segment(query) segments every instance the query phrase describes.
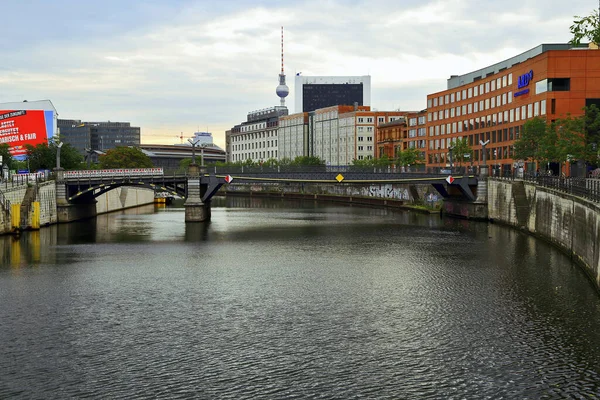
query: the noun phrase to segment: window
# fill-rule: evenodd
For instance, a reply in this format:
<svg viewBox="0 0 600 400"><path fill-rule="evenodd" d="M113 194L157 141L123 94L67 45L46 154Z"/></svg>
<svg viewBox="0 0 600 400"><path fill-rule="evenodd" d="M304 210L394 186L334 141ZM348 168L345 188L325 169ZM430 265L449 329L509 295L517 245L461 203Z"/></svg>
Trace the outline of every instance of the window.
<svg viewBox="0 0 600 400"><path fill-rule="evenodd" d="M491 91L497 90L496 89L496 82L497 81L493 80L489 83L491 83Z"/></svg>
<svg viewBox="0 0 600 400"><path fill-rule="evenodd" d="M512 103L513 97L512 91L509 91L507 97L508 95L507 101L508 103Z"/></svg>
<svg viewBox="0 0 600 400"><path fill-rule="evenodd" d="M455 93L451 93L450 96L450 101L451 103L455 102Z"/></svg>
<svg viewBox="0 0 600 400"><path fill-rule="evenodd" d="M440 110L438 113L438 119L441 119L439 120L443 119L443 110Z"/></svg>
<svg viewBox="0 0 600 400"><path fill-rule="evenodd" d="M475 86L473 89L473 95L474 97L478 96L478 86Z"/></svg>
<svg viewBox="0 0 600 400"><path fill-rule="evenodd" d="M363 117L359 117L358 120L359 123L363 123L364 122L364 118Z"/></svg>
<svg viewBox="0 0 600 400"><path fill-rule="evenodd" d="M485 93L489 93L490 89L490 82L486 82L485 85Z"/></svg>
<svg viewBox="0 0 600 400"><path fill-rule="evenodd" d="M513 81L512 78L512 74L511 72L508 76L508 85L512 85Z"/></svg>
<svg viewBox="0 0 600 400"><path fill-rule="evenodd" d="M470 102L467 106L467 110L468 114L471 114L472 112L472 105Z"/></svg>
<svg viewBox="0 0 600 400"><path fill-rule="evenodd" d="M515 121L519 121L520 119L520 109L518 106L515 110Z"/></svg>
<svg viewBox="0 0 600 400"><path fill-rule="evenodd" d="M462 98L463 100L467 99L467 93L466 89L463 89L462 92Z"/></svg>
<svg viewBox="0 0 600 400"><path fill-rule="evenodd" d="M549 80L545 79L535 83L535 92L536 94L540 94L548 91L548 81Z"/></svg>
<svg viewBox="0 0 600 400"><path fill-rule="evenodd" d="M444 113L445 118L449 118L449 109L446 109Z"/></svg>
<svg viewBox="0 0 600 400"><path fill-rule="evenodd" d="M461 92L459 91L457 92L456 93L456 101L461 101Z"/></svg>
<svg viewBox="0 0 600 400"><path fill-rule="evenodd" d="M527 107L527 118L532 118L533 116L533 106L532 104L528 104Z"/></svg>
<svg viewBox="0 0 600 400"><path fill-rule="evenodd" d="M488 110L490 106L490 99L488 98L489 99L485 99L485 110Z"/></svg>
<svg viewBox="0 0 600 400"><path fill-rule="evenodd" d="M507 103L507 95L508 94L504 93L502 95L502 105L508 104Z"/></svg>
<svg viewBox="0 0 600 400"><path fill-rule="evenodd" d="M409 121L409 126L416 126L417 124L417 119L415 118L410 118Z"/></svg>
<svg viewBox="0 0 600 400"><path fill-rule="evenodd" d="M502 87L506 87L507 85L507 77L506 75L502 77Z"/></svg>
<svg viewBox="0 0 600 400"><path fill-rule="evenodd" d="M570 78L550 78L552 79L548 79L548 90L551 91L569 91L570 89Z"/></svg>
<svg viewBox="0 0 600 400"><path fill-rule="evenodd" d="M540 114L542 115L546 115L546 101L545 99L541 101L540 106L541 107Z"/></svg>
<svg viewBox="0 0 600 400"><path fill-rule="evenodd" d="M373 119L372 117L368 117L366 120L367 123L373 123Z"/></svg>
<svg viewBox="0 0 600 400"><path fill-rule="evenodd" d="M479 111L478 106L478 102L475 102L473 105L473 112L476 113Z"/></svg>
<svg viewBox="0 0 600 400"><path fill-rule="evenodd" d="M534 105L534 117L539 116L539 110L540 112L539 107L539 102L535 102Z"/></svg>
<svg viewBox="0 0 600 400"><path fill-rule="evenodd" d="M419 118L418 116L418 124L421 125L422 125L426 123L425 118L424 116L420 116Z"/></svg>
<svg viewBox="0 0 600 400"><path fill-rule="evenodd" d="M430 108L432 107L432 100L430 97L427 101L427 107Z"/></svg>
<svg viewBox="0 0 600 400"><path fill-rule="evenodd" d="M445 96L445 104L448 104L449 102L449 96L447 93Z"/></svg>
<svg viewBox="0 0 600 400"><path fill-rule="evenodd" d="M455 116L455 110L456 109L452 108L450 110L450 118L456 117Z"/></svg>
<svg viewBox="0 0 600 400"><path fill-rule="evenodd" d="M444 98L443 96L439 96L438 101L438 102L441 107L444 103Z"/></svg>
<svg viewBox="0 0 600 400"><path fill-rule="evenodd" d="M433 101L433 106L436 107L438 106L438 98L434 98Z"/></svg>
<svg viewBox="0 0 600 400"><path fill-rule="evenodd" d="M467 97L470 98L472 98L473 92L473 88L468 88L468 92L466 93L468 93Z"/></svg>
<svg viewBox="0 0 600 400"><path fill-rule="evenodd" d="M496 104L495 103L496 98L495 97L491 97L491 108L495 108Z"/></svg>

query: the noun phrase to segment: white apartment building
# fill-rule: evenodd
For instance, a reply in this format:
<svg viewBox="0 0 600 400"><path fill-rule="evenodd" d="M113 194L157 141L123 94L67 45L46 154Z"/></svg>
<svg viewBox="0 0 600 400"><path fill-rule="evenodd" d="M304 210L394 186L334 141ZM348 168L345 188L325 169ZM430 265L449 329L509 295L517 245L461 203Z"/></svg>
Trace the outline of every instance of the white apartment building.
<svg viewBox="0 0 600 400"><path fill-rule="evenodd" d="M234 127L226 132L226 141L228 149L228 159L232 162L242 162L248 160L255 162L263 162L271 158L278 159L278 133L279 117L287 114L287 107L276 106L270 108L254 111L248 114L247 121Z"/></svg>

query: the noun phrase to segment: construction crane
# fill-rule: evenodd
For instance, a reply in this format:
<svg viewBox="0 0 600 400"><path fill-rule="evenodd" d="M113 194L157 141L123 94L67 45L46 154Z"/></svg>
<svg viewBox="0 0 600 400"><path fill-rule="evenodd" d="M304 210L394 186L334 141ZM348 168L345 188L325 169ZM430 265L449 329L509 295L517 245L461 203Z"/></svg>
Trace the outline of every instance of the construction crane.
<svg viewBox="0 0 600 400"><path fill-rule="evenodd" d="M183 133L182 131L180 136L175 136L175 137L180 139L180 144L183 144L183 140L184 138Z"/></svg>

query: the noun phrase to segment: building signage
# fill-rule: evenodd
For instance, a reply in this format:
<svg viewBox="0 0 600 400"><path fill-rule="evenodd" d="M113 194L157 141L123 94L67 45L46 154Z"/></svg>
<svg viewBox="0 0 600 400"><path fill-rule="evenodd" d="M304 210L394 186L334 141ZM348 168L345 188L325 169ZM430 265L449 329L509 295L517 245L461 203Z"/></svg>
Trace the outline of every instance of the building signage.
<svg viewBox="0 0 600 400"><path fill-rule="evenodd" d="M47 143L48 138L53 136L53 121L54 115L53 111L39 110L0 110L0 144L7 143L10 147L10 154L15 157L27 155L25 145L28 144L35 146L39 144Z"/></svg>
<svg viewBox="0 0 600 400"><path fill-rule="evenodd" d="M531 69L529 72L518 77L518 89L522 89L522 90L515 92L514 97L516 97L529 93L530 89L526 87L529 85L533 78L533 72Z"/></svg>

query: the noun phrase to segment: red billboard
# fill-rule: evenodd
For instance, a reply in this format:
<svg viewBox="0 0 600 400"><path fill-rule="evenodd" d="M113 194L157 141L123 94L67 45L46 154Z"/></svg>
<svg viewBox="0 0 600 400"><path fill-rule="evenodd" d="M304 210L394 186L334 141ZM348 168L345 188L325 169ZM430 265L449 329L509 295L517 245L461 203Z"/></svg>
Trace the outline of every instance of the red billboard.
<svg viewBox="0 0 600 400"><path fill-rule="evenodd" d="M5 143L10 146L11 155L15 157L26 155L26 150L25 145L29 144L34 146L45 143L53 136L53 111L37 110L0 110L0 144Z"/></svg>

